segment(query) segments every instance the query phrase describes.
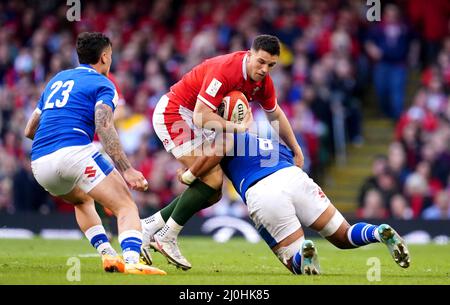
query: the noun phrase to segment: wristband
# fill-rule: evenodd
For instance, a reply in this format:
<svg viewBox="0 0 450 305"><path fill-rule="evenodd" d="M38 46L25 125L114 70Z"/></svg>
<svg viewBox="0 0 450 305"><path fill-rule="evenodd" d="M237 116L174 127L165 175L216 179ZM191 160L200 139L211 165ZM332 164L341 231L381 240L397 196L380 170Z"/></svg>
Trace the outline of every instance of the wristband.
<svg viewBox="0 0 450 305"><path fill-rule="evenodd" d="M198 178L194 175L192 173L189 169L182 174L181 179L183 182L189 185L195 180Z"/></svg>

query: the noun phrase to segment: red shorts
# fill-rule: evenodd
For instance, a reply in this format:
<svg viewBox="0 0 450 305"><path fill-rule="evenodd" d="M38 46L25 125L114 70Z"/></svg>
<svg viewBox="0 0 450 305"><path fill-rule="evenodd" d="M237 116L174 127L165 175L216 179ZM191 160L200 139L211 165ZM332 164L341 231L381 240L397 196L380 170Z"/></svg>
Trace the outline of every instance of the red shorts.
<svg viewBox="0 0 450 305"><path fill-rule="evenodd" d="M166 150L171 153L177 158L189 153L206 142L213 142L216 133L213 131L197 127L193 121L193 111L169 99L168 95L163 95L155 108L153 116L153 125L155 132L163 144Z"/></svg>

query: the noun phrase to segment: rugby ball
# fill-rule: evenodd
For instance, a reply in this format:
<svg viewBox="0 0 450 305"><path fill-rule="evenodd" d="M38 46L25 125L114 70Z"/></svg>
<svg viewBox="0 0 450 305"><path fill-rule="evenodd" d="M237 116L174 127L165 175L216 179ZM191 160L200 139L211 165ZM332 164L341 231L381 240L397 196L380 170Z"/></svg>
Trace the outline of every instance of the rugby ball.
<svg viewBox="0 0 450 305"><path fill-rule="evenodd" d="M240 91L231 91L224 97L218 109L218 114L224 118L225 120L230 121L236 123L241 123L246 115L249 108L249 104L247 99L244 94Z"/></svg>

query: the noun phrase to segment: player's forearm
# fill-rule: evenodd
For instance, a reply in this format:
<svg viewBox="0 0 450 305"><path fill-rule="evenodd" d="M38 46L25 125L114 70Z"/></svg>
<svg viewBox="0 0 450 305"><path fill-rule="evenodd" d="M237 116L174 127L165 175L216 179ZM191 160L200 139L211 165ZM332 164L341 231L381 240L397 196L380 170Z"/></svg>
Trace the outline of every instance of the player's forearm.
<svg viewBox="0 0 450 305"><path fill-rule="evenodd" d="M295 135L289 122L286 116L282 110L278 107L277 106L276 114L268 118L272 120L277 120L279 123L279 133L280 137L293 152L295 155L302 154L302 152L300 146L297 141L295 137Z"/></svg>
<svg viewBox="0 0 450 305"><path fill-rule="evenodd" d="M120 143L119 137L114 127L113 116L112 109L108 106L103 104L99 104L96 108L95 115L96 131L103 146L106 152L112 159L116 167L121 173L132 167L124 152Z"/></svg>
<svg viewBox="0 0 450 305"><path fill-rule="evenodd" d="M221 156L200 156L189 169L193 175L197 177L201 177L207 173L212 169L219 164L223 157Z"/></svg>
<svg viewBox="0 0 450 305"><path fill-rule="evenodd" d="M200 112L194 112L193 120L195 125L198 127L207 129L212 130L221 130L225 132L236 132L238 133L245 132L246 127L242 124L239 124L224 120L222 117L211 111L204 111Z"/></svg>
<svg viewBox="0 0 450 305"><path fill-rule="evenodd" d="M38 127L39 127L40 119L40 112L36 110L32 113L32 115L27 124L25 128L24 133L25 137L29 138L29 139L33 140Z"/></svg>

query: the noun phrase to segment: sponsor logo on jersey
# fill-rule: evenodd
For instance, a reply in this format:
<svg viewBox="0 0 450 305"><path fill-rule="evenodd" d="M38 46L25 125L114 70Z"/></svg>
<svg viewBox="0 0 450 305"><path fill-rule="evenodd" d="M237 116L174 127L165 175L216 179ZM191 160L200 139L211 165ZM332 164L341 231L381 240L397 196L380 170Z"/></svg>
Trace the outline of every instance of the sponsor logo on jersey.
<svg viewBox="0 0 450 305"><path fill-rule="evenodd" d="M206 93L213 97L215 97L220 88L222 84L221 82L214 78L213 79L209 85L206 90Z"/></svg>
<svg viewBox="0 0 450 305"><path fill-rule="evenodd" d="M84 172L84 174L86 174L88 178L92 178L96 176L96 169L93 168L93 166L87 166Z"/></svg>

